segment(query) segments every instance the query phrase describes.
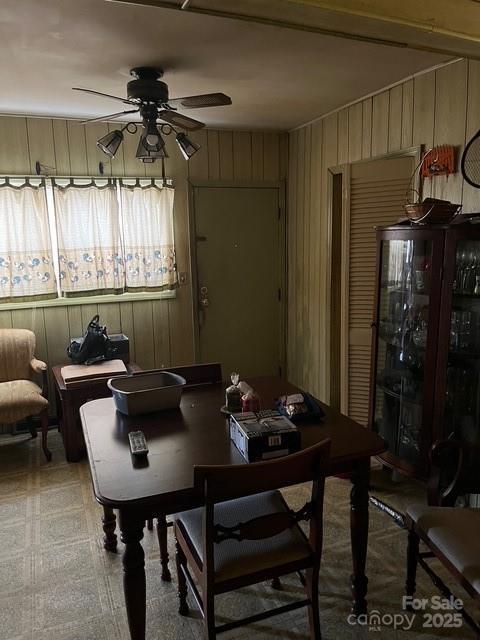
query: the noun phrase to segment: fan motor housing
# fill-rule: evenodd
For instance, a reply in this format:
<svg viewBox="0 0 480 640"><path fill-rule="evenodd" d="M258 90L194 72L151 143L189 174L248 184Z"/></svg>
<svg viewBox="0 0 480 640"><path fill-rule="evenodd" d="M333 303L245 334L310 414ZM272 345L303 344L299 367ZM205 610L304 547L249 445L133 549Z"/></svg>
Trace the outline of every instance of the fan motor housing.
<svg viewBox="0 0 480 640"><path fill-rule="evenodd" d="M147 79L136 79L127 83L127 95L129 99L135 99L143 101L149 101L159 103L164 103L168 102L168 85L162 81Z"/></svg>

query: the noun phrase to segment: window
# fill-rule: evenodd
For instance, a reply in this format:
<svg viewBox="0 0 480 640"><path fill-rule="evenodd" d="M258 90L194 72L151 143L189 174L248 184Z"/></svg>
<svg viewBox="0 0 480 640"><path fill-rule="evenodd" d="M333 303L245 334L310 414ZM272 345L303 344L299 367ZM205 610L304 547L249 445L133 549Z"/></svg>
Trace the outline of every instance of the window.
<svg viewBox="0 0 480 640"><path fill-rule="evenodd" d="M34 297L55 297L57 293L54 270L45 185L41 180L37 185L25 183L21 186L16 186L8 179L0 187L0 297L3 301L16 300L24 300Z"/></svg>
<svg viewBox="0 0 480 640"><path fill-rule="evenodd" d="M126 286L127 290L134 290L152 288L173 288L176 283L175 257L173 237L173 216L169 214L173 209L173 202L174 194L173 189L143 188L139 186L130 187L126 185L121 185L121 204L122 212Z"/></svg>
<svg viewBox="0 0 480 640"><path fill-rule="evenodd" d="M0 188L0 215L4 218L0 233L0 300L4 302L32 297L56 297L173 289L177 286L173 226L174 189L170 186L162 186L157 180L100 178L96 179L23 179L21 184L13 186L7 178ZM39 186L30 184L36 180Z"/></svg>
<svg viewBox="0 0 480 640"><path fill-rule="evenodd" d="M96 291L101 292L123 290L125 282L124 276L119 209L115 185L111 184L101 187L95 185L79 186L73 184L63 187L56 185L54 189L55 212L57 233L60 289L62 293Z"/></svg>

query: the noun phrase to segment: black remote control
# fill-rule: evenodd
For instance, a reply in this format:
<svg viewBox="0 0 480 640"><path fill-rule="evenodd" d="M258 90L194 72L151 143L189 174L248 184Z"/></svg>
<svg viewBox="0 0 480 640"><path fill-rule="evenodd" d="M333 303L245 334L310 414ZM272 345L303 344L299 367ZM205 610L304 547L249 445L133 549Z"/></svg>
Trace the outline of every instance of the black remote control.
<svg viewBox="0 0 480 640"><path fill-rule="evenodd" d="M139 431L130 432L128 435L130 445L130 449L133 456L146 456L149 450L148 449L145 437L143 431L137 430Z"/></svg>

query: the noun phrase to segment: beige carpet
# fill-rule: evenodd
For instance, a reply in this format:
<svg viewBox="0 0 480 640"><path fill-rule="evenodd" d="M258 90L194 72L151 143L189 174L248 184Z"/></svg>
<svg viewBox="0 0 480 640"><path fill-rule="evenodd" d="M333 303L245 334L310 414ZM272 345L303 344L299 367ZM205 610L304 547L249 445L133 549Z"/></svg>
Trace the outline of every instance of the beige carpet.
<svg viewBox="0 0 480 640"><path fill-rule="evenodd" d="M54 459L48 465L41 454L39 441L0 442L0 640L129 640L123 602L121 554L109 554L102 548L101 511L93 499L87 463L67 464L59 435L54 431L48 436ZM424 629L422 616L418 614L410 631L393 628L389 615L400 614L403 590L406 534L384 515L372 507L368 557L369 607L379 611L384 620L377 630L348 623L350 601L349 482L333 478L327 481L325 513L325 538L320 590L323 638L330 640L365 638L474 638L468 629ZM147 589L147 640L193 639L202 638L202 627L191 599L192 615L184 619L177 615L176 583L164 584L159 579L159 555L155 535L145 530L144 547L146 554ZM265 584L217 598L217 621L222 622L299 596L301 591L296 575L283 578L284 590L278 593ZM305 609L224 634L223 638L294 639L309 638ZM375 470L372 480L375 494L402 510L408 502L423 500L423 486L410 481L394 483L380 470ZM427 578L420 574L417 595L428 598L437 593ZM303 503L308 489L301 487L285 492L294 507Z"/></svg>

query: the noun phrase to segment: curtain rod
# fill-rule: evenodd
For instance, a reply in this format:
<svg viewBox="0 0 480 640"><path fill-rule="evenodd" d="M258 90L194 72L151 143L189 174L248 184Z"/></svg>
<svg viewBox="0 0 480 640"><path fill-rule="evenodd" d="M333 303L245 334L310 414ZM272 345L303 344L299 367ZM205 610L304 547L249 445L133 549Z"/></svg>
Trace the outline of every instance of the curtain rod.
<svg viewBox="0 0 480 640"><path fill-rule="evenodd" d="M15 177L4 176L0 176L0 188L9 187L13 189L19 190L28 185L32 188L37 189L45 185L45 177L38 176L32 177L26 177L22 176L21 178ZM15 182L20 182L24 181L24 184L15 184Z"/></svg>
<svg viewBox="0 0 480 640"><path fill-rule="evenodd" d="M149 180L153 181L154 180L162 181L164 179L168 182L174 183L174 178L159 176L118 176L114 175L110 176L100 175L95 176L85 175L61 175L53 174L55 175L32 174L8 174L0 173L0 179L35 179L39 180L44 179L71 179L94 180Z"/></svg>
<svg viewBox="0 0 480 640"><path fill-rule="evenodd" d="M47 188L56 188L61 189L72 188L83 189L93 187L103 190L104 189L120 187L128 189L135 188L146 189L152 187L157 188L175 188L173 179L164 177L120 177L106 176L107 177L72 176L17 175L11 176L0 175L0 189L8 187L16 190L20 190L26 187L34 189Z"/></svg>

